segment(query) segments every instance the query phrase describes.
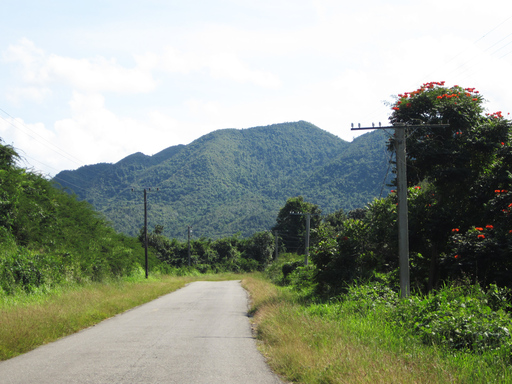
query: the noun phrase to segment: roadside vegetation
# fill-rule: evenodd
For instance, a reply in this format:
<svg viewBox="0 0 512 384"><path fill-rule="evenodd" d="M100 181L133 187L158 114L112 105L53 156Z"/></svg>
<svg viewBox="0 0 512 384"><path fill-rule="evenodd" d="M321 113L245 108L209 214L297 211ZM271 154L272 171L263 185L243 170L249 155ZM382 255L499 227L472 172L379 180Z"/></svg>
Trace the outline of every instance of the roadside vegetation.
<svg viewBox="0 0 512 384"><path fill-rule="evenodd" d="M431 294L413 294L410 299L400 299L398 293L382 283L370 282L349 286L344 294L330 298L315 296L315 285L301 266L285 278L282 267L301 261L303 256L289 254L273 265L262 275L254 275L244 278L243 284L251 293L253 315L261 350L274 370L288 381L300 383L503 383L512 382L512 340L508 331L512 326L508 301L498 288L486 292L474 285L447 286Z"/></svg>

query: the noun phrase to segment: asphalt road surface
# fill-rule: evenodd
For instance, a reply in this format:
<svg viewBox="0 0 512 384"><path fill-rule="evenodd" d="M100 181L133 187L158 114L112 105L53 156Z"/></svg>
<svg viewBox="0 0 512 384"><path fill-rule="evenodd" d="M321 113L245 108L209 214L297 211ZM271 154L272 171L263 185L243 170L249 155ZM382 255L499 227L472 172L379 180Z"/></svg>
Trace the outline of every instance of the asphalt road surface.
<svg viewBox="0 0 512 384"><path fill-rule="evenodd" d="M0 363L0 383L44 384L73 383L179 383L265 384L281 382L270 370L256 347L247 315L248 298L239 281L221 282L195 282L177 291L102 322L95 326L36 349L28 353Z"/></svg>

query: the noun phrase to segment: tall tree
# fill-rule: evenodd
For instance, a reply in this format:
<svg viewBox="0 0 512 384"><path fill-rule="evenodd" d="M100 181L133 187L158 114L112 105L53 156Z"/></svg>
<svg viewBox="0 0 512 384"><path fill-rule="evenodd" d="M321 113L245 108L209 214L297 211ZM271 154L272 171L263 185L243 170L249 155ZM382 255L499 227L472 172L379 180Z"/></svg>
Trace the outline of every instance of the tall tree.
<svg viewBox="0 0 512 384"><path fill-rule="evenodd" d="M310 229L317 228L321 222L321 210L318 205L306 202L302 196L296 196L288 199L284 206L280 210L276 219L276 223L272 229L278 231L278 235L282 240L284 246L288 252L306 253L305 252L306 221L309 213L310 223Z"/></svg>
<svg viewBox="0 0 512 384"><path fill-rule="evenodd" d="M511 122L503 116L502 112L485 113L483 105L484 99L476 89L457 86L446 87L444 82L433 82L424 84L416 91L399 94L390 119L393 124L417 125L425 124L425 127L406 129L407 143L407 172L409 185L421 183L428 188L428 196L424 196L424 205L414 206L411 233L422 232L421 238L412 237L411 248L419 253L431 255L430 287L434 285L440 253L448 253L450 248L449 240L453 227L465 231L475 226L481 226L484 218L489 215L489 202L495 197L494 190L510 190L511 184L510 144L511 130ZM447 128L433 128L427 124L448 124ZM389 148L395 147L392 139ZM418 224L416 231L413 224Z"/></svg>

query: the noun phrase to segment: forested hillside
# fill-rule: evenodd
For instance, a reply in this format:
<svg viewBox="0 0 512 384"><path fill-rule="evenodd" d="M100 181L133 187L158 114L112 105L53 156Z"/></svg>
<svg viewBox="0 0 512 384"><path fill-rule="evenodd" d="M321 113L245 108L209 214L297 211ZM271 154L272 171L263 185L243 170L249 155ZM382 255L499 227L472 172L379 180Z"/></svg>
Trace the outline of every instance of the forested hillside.
<svg viewBox="0 0 512 384"><path fill-rule="evenodd" d="M39 175L17 166L18 154L11 146L2 145L0 139L0 298L3 294L12 295L22 291L30 292L78 282L95 281L132 275L144 264L144 254L143 249L137 239L116 233L98 213L86 201L78 201L72 196L53 187L52 183ZM158 262L155 257L151 256L153 270L158 270Z"/></svg>
<svg viewBox="0 0 512 384"><path fill-rule="evenodd" d="M313 204L318 204L325 213L361 207L380 195L387 174L389 155L386 151L386 135L382 132L368 133L349 143L307 122L302 121L247 129L225 129L210 133L189 144L170 147L152 156L137 153L129 156L115 164L99 164L82 167L73 171L62 171L53 180L85 201L89 202L112 222L115 230L135 236L143 225L143 190L148 188L149 226L162 225L167 236L185 239L188 225L192 227L195 236L217 238L240 232L244 237L268 229L274 224L277 213L289 197L301 195Z"/></svg>

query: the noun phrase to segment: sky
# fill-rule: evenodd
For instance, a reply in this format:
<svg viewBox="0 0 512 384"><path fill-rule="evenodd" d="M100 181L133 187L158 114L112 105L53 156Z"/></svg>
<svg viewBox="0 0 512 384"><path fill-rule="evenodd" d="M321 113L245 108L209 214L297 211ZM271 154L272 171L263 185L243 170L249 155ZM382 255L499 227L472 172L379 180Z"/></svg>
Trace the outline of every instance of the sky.
<svg viewBox="0 0 512 384"><path fill-rule="evenodd" d="M512 3L508 0L431 0L427 1L383 0L351 1L333 0L0 0L0 138L4 144L12 145L22 157L21 166L50 177L61 171L101 162L114 163L135 152L152 155L173 145L187 144L212 131L227 128L241 129L304 120L347 141L351 141L365 131L350 131L351 123L370 126L372 122L387 124L395 94L416 90L424 82L445 81L447 86L475 87L487 101L485 105L489 112L512 110Z"/></svg>

